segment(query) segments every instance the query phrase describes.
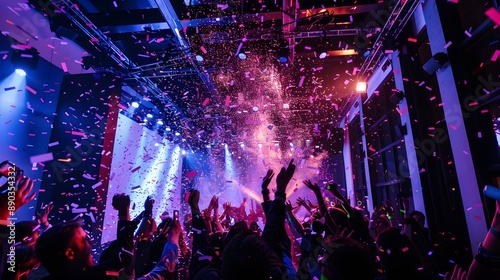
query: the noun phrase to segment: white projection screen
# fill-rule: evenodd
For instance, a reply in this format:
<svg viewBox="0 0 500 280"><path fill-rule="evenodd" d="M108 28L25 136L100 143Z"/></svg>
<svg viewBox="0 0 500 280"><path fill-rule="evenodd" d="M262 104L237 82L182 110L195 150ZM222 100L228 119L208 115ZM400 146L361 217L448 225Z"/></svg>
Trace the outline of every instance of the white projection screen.
<svg viewBox="0 0 500 280"><path fill-rule="evenodd" d="M181 180L182 164L181 151L178 146L163 139L156 132L145 128L136 122L123 115L119 114L112 160L109 185L105 211L101 243L103 244L116 239L117 211L112 208L112 198L115 193L125 193L130 195L131 201L130 213L132 219L139 215L143 210L144 200L151 195L155 200L153 216L158 224L161 214L167 210L172 217L172 211L180 208Z"/></svg>

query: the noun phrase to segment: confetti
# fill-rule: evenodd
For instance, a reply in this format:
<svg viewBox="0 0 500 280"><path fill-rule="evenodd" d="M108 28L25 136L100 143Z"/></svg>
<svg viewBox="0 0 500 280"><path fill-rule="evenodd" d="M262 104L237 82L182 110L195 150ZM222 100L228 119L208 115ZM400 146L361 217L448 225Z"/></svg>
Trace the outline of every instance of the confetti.
<svg viewBox="0 0 500 280"><path fill-rule="evenodd" d="M487 16L497 25L500 25L500 12L495 9L495 8L492 7L486 11L485 14Z"/></svg>
<svg viewBox="0 0 500 280"><path fill-rule="evenodd" d="M500 50L495 50L495 51L491 59L492 62L493 60L495 63L500 55Z"/></svg>
<svg viewBox="0 0 500 280"><path fill-rule="evenodd" d="M52 161L53 159L53 154L51 153L44 153L46 154L42 154L30 157L30 161L32 164L41 162Z"/></svg>

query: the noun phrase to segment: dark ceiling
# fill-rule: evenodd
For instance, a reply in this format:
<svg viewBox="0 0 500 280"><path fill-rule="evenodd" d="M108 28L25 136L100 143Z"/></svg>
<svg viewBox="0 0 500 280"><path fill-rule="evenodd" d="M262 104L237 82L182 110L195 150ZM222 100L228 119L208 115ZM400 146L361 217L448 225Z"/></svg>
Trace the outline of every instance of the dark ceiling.
<svg viewBox="0 0 500 280"><path fill-rule="evenodd" d="M165 126L159 133L169 138L169 132L179 131L184 141L209 145L239 141L245 137L248 142L256 141L248 132L257 126L264 126L275 132L273 141L288 139L316 139L319 144L338 126L342 113L351 99L358 78L365 78L369 72L362 68L366 58L387 22L388 15L398 4L415 1L375 0L358 1L348 0L315 1L267 0L218 1L176 0L117 0L113 1L93 0L32 0L32 5L48 18L56 35L74 40L90 54L82 61L86 67L92 67L98 71L110 71L121 76L136 93L124 93L121 104L128 106L137 98L143 105L134 113L128 115L154 129L156 124L144 120L146 112L153 112L156 118L164 118ZM287 63L280 63L278 58L283 48L290 51ZM319 59L318 46L324 46L328 52L327 58ZM245 53L245 61L239 58L237 53Z"/></svg>

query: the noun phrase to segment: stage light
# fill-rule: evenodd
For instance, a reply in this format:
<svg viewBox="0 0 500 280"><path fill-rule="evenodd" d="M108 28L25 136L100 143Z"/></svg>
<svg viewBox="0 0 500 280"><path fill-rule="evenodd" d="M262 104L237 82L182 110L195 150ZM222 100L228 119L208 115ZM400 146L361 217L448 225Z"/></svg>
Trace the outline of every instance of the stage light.
<svg viewBox="0 0 500 280"><path fill-rule="evenodd" d="M262 148L262 144L260 142L258 145L259 149Z"/></svg>
<svg viewBox="0 0 500 280"><path fill-rule="evenodd" d="M322 45L318 45L316 48L316 53L319 58L322 59L326 58L327 54L327 49Z"/></svg>
<svg viewBox="0 0 500 280"><path fill-rule="evenodd" d="M134 102L131 103L131 106L135 108L138 108L139 107L139 103L134 101Z"/></svg>
<svg viewBox="0 0 500 280"><path fill-rule="evenodd" d="M244 148L245 146L244 142L243 144L242 142L240 145L241 148Z"/></svg>
<svg viewBox="0 0 500 280"><path fill-rule="evenodd" d="M356 87L356 92L359 93L366 93L367 87L367 83L365 82L357 82Z"/></svg>
<svg viewBox="0 0 500 280"><path fill-rule="evenodd" d="M282 63L287 63L288 61L288 57L290 54L290 50L288 45L287 42L282 42L278 53L279 61Z"/></svg>
<svg viewBox="0 0 500 280"><path fill-rule="evenodd" d="M26 72L22 69L16 69L15 72L16 74L23 77L26 76Z"/></svg>
<svg viewBox="0 0 500 280"><path fill-rule="evenodd" d="M158 126L159 125L163 125L164 124L162 120L161 119L157 121Z"/></svg>
<svg viewBox="0 0 500 280"><path fill-rule="evenodd" d="M256 106L255 106L252 108L254 112L256 112L260 109Z"/></svg>
<svg viewBox="0 0 500 280"><path fill-rule="evenodd" d="M170 132L171 130L171 128L170 127L167 127L166 126L165 131Z"/></svg>
<svg viewBox="0 0 500 280"><path fill-rule="evenodd" d="M20 69L32 69L32 70L36 68L39 60L39 52L34 48L31 47L27 49L15 49L12 54L11 61L14 65L16 67Z"/></svg>
<svg viewBox="0 0 500 280"><path fill-rule="evenodd" d="M196 61L200 62L204 62L204 60L203 56L199 55L197 55L195 56L196 60Z"/></svg>
<svg viewBox="0 0 500 280"><path fill-rule="evenodd" d="M182 150L181 153L184 157L186 155L186 151L184 150Z"/></svg>
<svg viewBox="0 0 500 280"><path fill-rule="evenodd" d="M290 107L291 106L287 103L284 103L283 106L284 109L289 109Z"/></svg>
<svg viewBox="0 0 500 280"><path fill-rule="evenodd" d="M179 132L175 132L175 136L180 136L180 133Z"/></svg>
<svg viewBox="0 0 500 280"><path fill-rule="evenodd" d="M159 145L159 143L155 143L155 146L158 147Z"/></svg>
<svg viewBox="0 0 500 280"><path fill-rule="evenodd" d="M148 118L152 118L154 116L150 113L149 113L145 116Z"/></svg>
<svg viewBox="0 0 500 280"><path fill-rule="evenodd" d="M246 60L247 59L247 55L243 52L241 52L238 54L238 58L241 60Z"/></svg>

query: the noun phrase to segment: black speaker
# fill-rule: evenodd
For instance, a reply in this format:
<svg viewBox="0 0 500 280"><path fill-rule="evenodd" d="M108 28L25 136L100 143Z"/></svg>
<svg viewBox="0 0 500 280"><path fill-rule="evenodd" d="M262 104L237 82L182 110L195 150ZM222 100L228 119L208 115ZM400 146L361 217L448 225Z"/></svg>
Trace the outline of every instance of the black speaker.
<svg viewBox="0 0 500 280"><path fill-rule="evenodd" d="M434 74L438 69L445 65L446 62L448 62L448 55L442 52L438 52L440 53L437 53L422 66L423 70L427 72L430 75Z"/></svg>

